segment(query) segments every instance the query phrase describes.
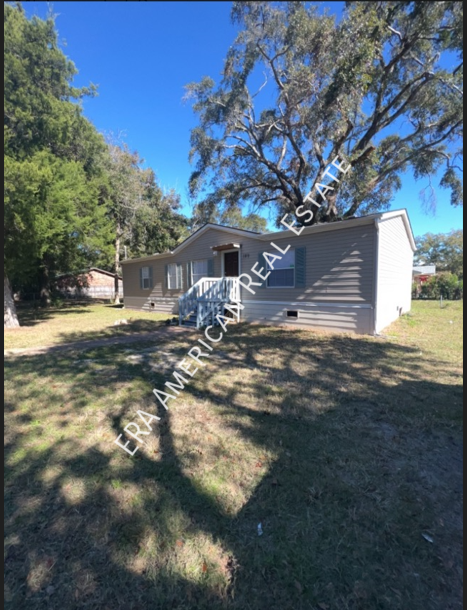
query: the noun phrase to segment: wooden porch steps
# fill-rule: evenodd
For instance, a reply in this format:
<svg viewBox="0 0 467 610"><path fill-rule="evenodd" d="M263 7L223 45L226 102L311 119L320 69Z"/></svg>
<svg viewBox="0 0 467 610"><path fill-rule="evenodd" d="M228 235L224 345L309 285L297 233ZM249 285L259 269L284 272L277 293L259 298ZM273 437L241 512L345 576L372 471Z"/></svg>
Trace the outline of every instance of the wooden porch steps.
<svg viewBox="0 0 467 610"><path fill-rule="evenodd" d="M203 278L188 290L183 296L179 298L179 314L180 326L184 326L193 327L198 329L210 324L217 325L216 315L223 312L223 307L231 303L240 302L240 286L237 277L223 277L221 278Z"/></svg>

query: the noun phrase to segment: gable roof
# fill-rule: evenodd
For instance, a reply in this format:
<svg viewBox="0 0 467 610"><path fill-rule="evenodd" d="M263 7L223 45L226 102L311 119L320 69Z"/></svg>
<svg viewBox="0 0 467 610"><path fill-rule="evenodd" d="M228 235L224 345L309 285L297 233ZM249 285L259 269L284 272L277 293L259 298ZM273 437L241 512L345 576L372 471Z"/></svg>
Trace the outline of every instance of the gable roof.
<svg viewBox="0 0 467 610"><path fill-rule="evenodd" d="M110 277L114 279L115 277L115 273L111 272L95 267L90 267L92 268L87 268L75 273L69 272L60 274L56 276L56 279L59 279L67 277L75 277L81 275L87 274L93 271ZM117 277L121 280L123 279L121 275Z"/></svg>
<svg viewBox="0 0 467 610"><path fill-rule="evenodd" d="M226 233L238 236L246 236L252 238L258 238L263 234L247 230L228 227L212 223L206 224L186 239L178 246L174 250L171 254L177 254L187 246L209 230L214 229L221 230Z"/></svg>
<svg viewBox="0 0 467 610"><path fill-rule="evenodd" d="M115 278L116 273L110 272L96 267L92 267L87 271L85 273L94 271L95 272L103 274L112 278ZM122 279L120 275L118 279Z"/></svg>
<svg viewBox="0 0 467 610"><path fill-rule="evenodd" d="M258 239L263 235L252 231L228 227L212 223L208 223L203 226L177 246L173 251L164 253L150 255L145 257L139 258L129 259L121 261L121 264L133 262L144 261L151 260L155 258L162 258L176 255L184 249L194 241L195 241L210 229L216 229L231 235L240 236L244 236L255 239L256 237Z"/></svg>
<svg viewBox="0 0 467 610"><path fill-rule="evenodd" d="M338 221L330 223L319 223L305 228L301 235L309 235L317 233L340 230L344 230L355 226L372 224L376 221L382 221L391 219L400 216L404 224L407 234L408 239L413 251L417 250L414 236L406 208L394 211L378 213L365 216ZM156 259L170 257L179 253L190 244L195 241L210 229L216 229L225 233L238 236L243 236L262 241L270 241L275 238L296 237L296 233L290 230L271 232L263 234L251 231L222 226L212 223L208 223L199 229L184 241L171 252L156 254L140 258L129 259L121 261L121 265L136 262L141 262Z"/></svg>
<svg viewBox="0 0 467 610"><path fill-rule="evenodd" d="M330 223L319 223L305 228L300 235L310 235L315 233L342 230L361 225L365 225L372 224L376 221L383 221L392 219L400 216L404 224L408 239L413 251L417 249L413 232L406 208L394 211L377 213L364 216L351 218ZM284 231L274 232L259 235L259 239L269 241L273 238L296 237L296 232L289 230Z"/></svg>

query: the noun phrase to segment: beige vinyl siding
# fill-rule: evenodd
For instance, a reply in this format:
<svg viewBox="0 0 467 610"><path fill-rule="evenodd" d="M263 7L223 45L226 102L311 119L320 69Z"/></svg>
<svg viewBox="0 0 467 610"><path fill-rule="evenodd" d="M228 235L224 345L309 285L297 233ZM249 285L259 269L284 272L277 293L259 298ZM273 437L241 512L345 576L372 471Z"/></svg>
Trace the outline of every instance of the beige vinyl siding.
<svg viewBox="0 0 467 610"><path fill-rule="evenodd" d="M390 218L379 223L378 269L377 288L376 323L376 332L380 332L402 314L411 310L411 294L413 259L413 251L407 236L407 232L401 217Z"/></svg>
<svg viewBox="0 0 467 610"><path fill-rule="evenodd" d="M178 312L178 298L142 297L136 297L126 296L124 299L124 304L126 309L147 311L148 312L152 311L160 313L167 313L167 315L176 315Z"/></svg>
<svg viewBox="0 0 467 610"><path fill-rule="evenodd" d="M373 224L322 233L271 239L283 250L290 244L292 248L306 247L306 288L255 288L256 296L250 294L246 289L242 289L242 299L270 301L301 300L327 302L372 303L373 295L375 232ZM210 229L177 255L166 257L159 260L129 263L123 264L123 273L125 292L128 297L138 297L147 299L159 297L178 298L188 289L187 274L187 263L198 259L213 258L214 264L214 277L221 277L222 269L222 252L213 257L212 246L233 242L241 243L240 256L241 272L253 275L250 270L259 260L260 252L275 252L269 241L245 237L235 237L216 229ZM181 263L183 271L183 290L168 290L165 285L165 266L170 263ZM140 285L139 269L144 266L153 266L153 290L141 290Z"/></svg>
<svg viewBox="0 0 467 610"><path fill-rule="evenodd" d="M375 257L375 231L373 223L348 229L278 239L276 236L271 240L284 251L289 244L292 248L306 247L306 288L254 288L256 295L250 294L246 289L242 289L242 299L246 301L250 300L273 301L306 301L373 304L373 285ZM249 271L259 259L260 253L265 251L280 254L266 241L256 241L250 240L242 247L242 271Z"/></svg>
<svg viewBox="0 0 467 610"><path fill-rule="evenodd" d="M223 252L213 256L212 247L229 243L240 243L240 271L256 277L250 270L259 261L261 252L273 252L279 254L271 245L271 240L282 249L306 247L306 288L255 288L255 296L242 287L242 301L246 307L241 319L248 321L267 322L277 324L285 323L305 327L368 333L372 333L373 309L375 249L375 231L374 222L363 225L299 236L292 235L283 237L273 236L268 240L245 236L234 236L221 230L211 228L183 249L179 254L158 259L127 263L123 267L126 308L175 314L178 310L178 299L188 288L188 263L195 260L213 258L214 277L221 277ZM165 266L170 263L181 263L183 271L183 290L167 290L165 283ZM153 266L153 289L144 291L140 287L140 270L141 266ZM298 309L301 315L298 320L284 318L286 309Z"/></svg>
<svg viewBox="0 0 467 610"><path fill-rule="evenodd" d="M212 246L235 242L241 243L242 239L217 229L210 229L189 245L177 255L164 257L160 259L130 262L125 263L122 267L123 271L123 280L127 297L124 304L129 303L128 298L139 298L147 301L162 298L168 298L177 299L188 290L187 265L190 261L213 258L214 264L214 277L221 277L221 255L213 256ZM179 290L170 290L166 287L165 274L165 266L172 263L182 264L183 288ZM153 288L149 290L141 290L140 285L140 267L149 266L153 268Z"/></svg>
<svg viewBox="0 0 467 610"><path fill-rule="evenodd" d="M242 321L263 324L286 325L299 328L318 329L340 332L350 332L360 334L372 334L373 308L369 305L358 305L354 306L343 304L330 305L306 302L292 303L276 303L265 301L246 301L244 304L245 308L242 312ZM298 318L287 318L287 311L298 311Z"/></svg>

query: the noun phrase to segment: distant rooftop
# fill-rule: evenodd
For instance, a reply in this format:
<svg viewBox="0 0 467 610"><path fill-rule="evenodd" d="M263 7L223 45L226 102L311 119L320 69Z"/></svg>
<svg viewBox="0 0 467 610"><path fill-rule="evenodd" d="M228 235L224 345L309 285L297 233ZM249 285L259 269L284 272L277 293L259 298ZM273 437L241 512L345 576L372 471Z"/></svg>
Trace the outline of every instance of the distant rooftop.
<svg viewBox="0 0 467 610"><path fill-rule="evenodd" d="M413 269L414 274L419 275L432 275L436 274L436 266L434 265L417 265L419 266L414 266Z"/></svg>

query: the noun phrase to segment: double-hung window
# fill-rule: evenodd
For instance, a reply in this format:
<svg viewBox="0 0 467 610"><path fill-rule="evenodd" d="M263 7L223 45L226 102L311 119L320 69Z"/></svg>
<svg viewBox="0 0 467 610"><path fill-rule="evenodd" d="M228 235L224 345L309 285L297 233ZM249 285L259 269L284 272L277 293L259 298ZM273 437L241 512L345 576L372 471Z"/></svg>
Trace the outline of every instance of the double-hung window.
<svg viewBox="0 0 467 610"><path fill-rule="evenodd" d="M203 278L208 277L208 262L205 258L205 260L196 260L191 263L191 285L195 285L197 282Z"/></svg>
<svg viewBox="0 0 467 610"><path fill-rule="evenodd" d="M141 268L140 269L140 285L141 289L145 290L153 288L153 278L152 267L146 266Z"/></svg>
<svg viewBox="0 0 467 610"><path fill-rule="evenodd" d="M182 289L182 267L178 264L175 263L167 265L167 285L168 289L174 290L178 290Z"/></svg>
<svg viewBox="0 0 467 610"><path fill-rule="evenodd" d="M270 288L295 288L295 250L291 249L284 255L283 255L281 260L273 259L273 256L277 256L277 254L273 255L271 253L271 258L267 258L267 269L270 273L267 282L267 286Z"/></svg>

